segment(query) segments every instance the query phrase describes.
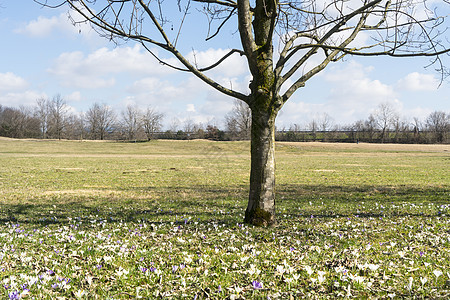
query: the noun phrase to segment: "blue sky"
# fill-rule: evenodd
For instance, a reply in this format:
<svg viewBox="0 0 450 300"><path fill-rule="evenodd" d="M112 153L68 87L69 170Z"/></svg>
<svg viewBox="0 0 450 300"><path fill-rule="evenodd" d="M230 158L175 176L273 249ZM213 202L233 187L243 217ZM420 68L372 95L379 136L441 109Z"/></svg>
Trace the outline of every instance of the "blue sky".
<svg viewBox="0 0 450 300"><path fill-rule="evenodd" d="M183 74L159 65L143 48L132 42L117 46L100 37L89 26L83 25L75 27L69 21L66 8L52 9L42 8L31 0L0 0L0 33L2 40L0 51L0 104L7 106L34 105L38 98L50 98L59 93L74 112L86 111L94 102L107 103L119 112L129 104L135 104L142 108L150 106L165 114L165 127L177 122L181 128L186 119L205 124L212 123L221 126L225 115L233 106L233 99L220 94L190 74ZM371 58L357 58L347 57L344 61L329 65L326 70L310 80L304 88L298 90L281 111L276 126L286 128L295 123L304 126L325 112L338 124L349 124L360 119L365 119L382 103L390 103L406 121L411 121L414 116L423 120L430 112L438 110L450 112L450 87L448 79L439 86L439 75L432 68L424 69L429 60L425 58L397 59L383 57ZM199 20L204 16L192 14L187 16L185 31L178 43L183 53L193 59L192 50L195 45L195 58L201 64L207 65L238 44L237 35L231 27L224 28L223 34L209 43L203 42L207 34L207 25ZM245 62L240 56L235 56L209 75L222 83L245 92L247 88L249 79ZM168 60L174 59L158 50Z"/></svg>

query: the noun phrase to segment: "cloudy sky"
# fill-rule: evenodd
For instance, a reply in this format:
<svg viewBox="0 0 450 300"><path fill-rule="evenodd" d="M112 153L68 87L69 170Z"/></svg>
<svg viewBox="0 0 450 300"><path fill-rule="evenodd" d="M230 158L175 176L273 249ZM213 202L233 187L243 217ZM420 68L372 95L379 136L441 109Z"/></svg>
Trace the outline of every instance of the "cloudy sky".
<svg viewBox="0 0 450 300"><path fill-rule="evenodd" d="M73 26L68 17L67 8L50 9L41 7L31 0L0 0L0 35L2 39L0 50L0 104L7 106L34 105L38 98L51 98L57 94L61 95L74 112L84 112L95 102L108 104L118 112L131 103L143 108L150 106L165 114L165 127L178 122L181 126L187 118L195 122L211 123L221 126L225 115L233 107L233 99L222 95L191 75L181 73L160 65L144 48L132 42L116 45L102 38L87 25ZM294 123L304 126L313 119L326 112L337 124L349 124L360 119L364 119L382 103L389 103L407 120L417 117L423 119L432 111L440 110L450 112L450 84L448 80L440 83L439 74L432 68L424 68L429 62L427 58L397 59L383 57L373 58L349 58L331 65L326 70L310 80L305 87L297 91L282 110L277 120L278 127L288 127ZM202 15L193 14L187 16L183 32L178 42L184 55L205 66L223 55L238 43L236 31L231 28L225 28L220 36L205 44L204 39L208 35L207 26L199 21ZM233 56L217 69L207 74L227 86L247 93L249 77L245 61L238 56ZM170 62L175 60L160 50L154 50Z"/></svg>

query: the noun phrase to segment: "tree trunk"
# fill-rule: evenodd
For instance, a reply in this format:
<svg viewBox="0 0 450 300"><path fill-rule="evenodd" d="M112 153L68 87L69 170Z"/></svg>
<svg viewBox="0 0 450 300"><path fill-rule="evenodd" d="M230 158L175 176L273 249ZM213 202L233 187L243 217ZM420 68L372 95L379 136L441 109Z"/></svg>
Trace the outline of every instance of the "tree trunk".
<svg viewBox="0 0 450 300"><path fill-rule="evenodd" d="M251 163L250 188L248 206L245 213L245 222L258 226L270 226L276 224L275 211L275 162L274 158L275 150L275 121L276 113L263 112L253 109L252 114L251 139Z"/></svg>

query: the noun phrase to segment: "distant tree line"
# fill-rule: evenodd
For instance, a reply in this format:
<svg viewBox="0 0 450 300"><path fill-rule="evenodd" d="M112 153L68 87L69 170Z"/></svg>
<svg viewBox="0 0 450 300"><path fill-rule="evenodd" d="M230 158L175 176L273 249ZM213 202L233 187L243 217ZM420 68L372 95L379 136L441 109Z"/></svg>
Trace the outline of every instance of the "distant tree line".
<svg viewBox="0 0 450 300"><path fill-rule="evenodd" d="M287 130L278 130L276 139L280 141L318 141L343 142L395 143L450 143L450 114L442 111L435 111L431 113L424 120L414 117L411 121L401 117L390 104L382 103L377 108L374 113L370 114L366 120L359 120L349 125L338 125L334 124L331 117L325 113L315 118L308 124L304 127L294 124Z"/></svg>
<svg viewBox="0 0 450 300"><path fill-rule="evenodd" d="M95 103L85 112L79 113L71 112L69 107L60 95L56 95L51 99L38 99L35 106L30 107L20 106L19 108L0 106L0 136L15 138L67 139L81 139L104 140L108 139L125 140L149 140L153 138L155 133L161 131L162 125L163 115L155 111L149 106L145 110L141 110L134 106L130 105L118 115L111 107L105 104Z"/></svg>
<svg viewBox="0 0 450 300"><path fill-rule="evenodd" d="M225 129L221 129L216 125L195 123L189 118L182 123L176 119L172 120L168 130L162 131L164 115L149 107L142 109L134 105L129 105L122 111L117 113L108 105L95 102L86 112L78 113L72 112L60 95L56 95L51 99L38 99L33 107L20 106L19 108L0 106L0 136L15 138L70 139L145 141L153 139L176 139L180 140L197 139L224 140L250 140L251 112L247 105L241 101L236 101L231 111L224 118ZM336 125L328 114L324 113L314 118L308 123L304 125L294 124L287 128L277 128L276 139L280 141L313 141L346 142L399 143L450 143L450 114L442 111L432 112L424 121L417 118L410 120L403 119L390 104L383 103L378 106L375 112L371 114L364 120L359 120L349 125Z"/></svg>

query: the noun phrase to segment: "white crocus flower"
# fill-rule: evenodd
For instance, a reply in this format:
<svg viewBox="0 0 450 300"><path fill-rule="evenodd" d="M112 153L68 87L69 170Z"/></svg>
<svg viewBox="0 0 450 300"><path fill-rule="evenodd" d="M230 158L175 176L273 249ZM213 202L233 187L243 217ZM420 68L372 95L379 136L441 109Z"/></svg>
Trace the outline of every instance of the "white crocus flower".
<svg viewBox="0 0 450 300"><path fill-rule="evenodd" d="M312 268L311 267L307 265L308 266L304 266L304 268L307 272L309 276L311 276L313 272Z"/></svg>
<svg viewBox="0 0 450 300"><path fill-rule="evenodd" d="M413 277L409 277L408 282L408 287L407 285L408 290L412 291L410 290L412 290Z"/></svg>
<svg viewBox="0 0 450 300"><path fill-rule="evenodd" d="M276 274L279 275L283 275L285 271L284 266L280 265L277 265L276 270Z"/></svg>
<svg viewBox="0 0 450 300"><path fill-rule="evenodd" d="M434 270L433 273L436 277L437 280L443 273L441 272L443 271L438 270Z"/></svg>
<svg viewBox="0 0 450 300"><path fill-rule="evenodd" d="M368 268L372 271L376 271L379 267L379 265L372 264L368 264Z"/></svg>
<svg viewBox="0 0 450 300"><path fill-rule="evenodd" d="M326 272L322 271L318 271L318 280L319 284L321 284L325 281L326 277L325 276Z"/></svg>
<svg viewBox="0 0 450 300"><path fill-rule="evenodd" d="M85 291L81 290L77 290L79 291L74 292L76 298L79 299L80 299L86 294Z"/></svg>
<svg viewBox="0 0 450 300"><path fill-rule="evenodd" d="M422 278L422 276L420 279L422 286L428 281L427 277Z"/></svg>

